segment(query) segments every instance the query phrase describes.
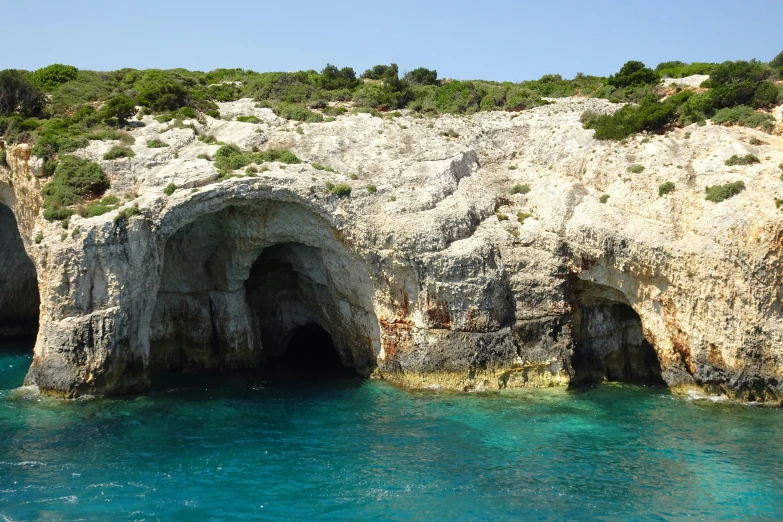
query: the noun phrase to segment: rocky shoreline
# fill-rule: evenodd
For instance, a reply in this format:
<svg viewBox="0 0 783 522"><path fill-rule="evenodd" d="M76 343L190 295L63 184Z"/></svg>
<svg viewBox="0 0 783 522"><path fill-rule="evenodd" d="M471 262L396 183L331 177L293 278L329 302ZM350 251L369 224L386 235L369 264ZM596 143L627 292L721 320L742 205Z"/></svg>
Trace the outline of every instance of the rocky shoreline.
<svg viewBox="0 0 783 522"><path fill-rule="evenodd" d="M115 143L96 140L73 154L97 162L109 176L120 209L94 218L71 217L68 229L43 219L41 189L47 178L25 144L7 148L8 168L0 168L0 209L11 209L19 235L0 254L0 263L22 267L25 250L32 262L21 276L2 269L0 318L12 322L37 305L28 286L8 283L29 280L33 264L40 298L39 330L28 382L53 395L139 393L149 388L151 371L253 368L283 353L297 327L315 323L329 333L344 365L404 386L481 389L619 381L665 384L676 391L698 390L739 400L778 401L783 399L782 215L774 202L782 196L783 138L756 130L707 124L614 142L598 141L579 121L584 111L611 112L618 106L600 99L567 98L520 113L484 112L468 116L417 117L413 112L383 119L366 114L340 116L329 122L299 124L280 118L248 99L220 104L221 119L192 120L176 127L145 116L132 134L134 158L100 159ZM291 150L303 163L270 162L222 176L211 161L222 145L211 141L237 145L240 150ZM718 204L705 200L705 187L743 180L746 190ZM726 158L754 153L761 162L750 166L726 166ZM659 186L668 181L677 189L659 196ZM147 140L165 141L167 148L146 148ZM350 186L350 196L332 191L337 184ZM235 117L253 115L259 123L236 122Z"/></svg>

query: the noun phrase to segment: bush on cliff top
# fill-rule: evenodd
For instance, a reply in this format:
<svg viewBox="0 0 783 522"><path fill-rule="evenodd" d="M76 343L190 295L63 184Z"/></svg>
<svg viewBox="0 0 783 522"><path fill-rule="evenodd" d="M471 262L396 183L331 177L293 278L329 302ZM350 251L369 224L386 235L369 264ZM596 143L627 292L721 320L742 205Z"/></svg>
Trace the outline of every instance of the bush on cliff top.
<svg viewBox="0 0 783 522"><path fill-rule="evenodd" d="M55 169L53 178L43 187L44 200L43 205L45 218L49 220L63 219L69 216L74 212L64 207L83 203L86 198L99 196L109 188L110 180L96 163L73 156L64 156Z"/></svg>
<svg viewBox="0 0 783 522"><path fill-rule="evenodd" d="M37 70L30 74L30 81L43 90L49 92L60 85L76 79L79 71L76 67L60 64L53 64Z"/></svg>

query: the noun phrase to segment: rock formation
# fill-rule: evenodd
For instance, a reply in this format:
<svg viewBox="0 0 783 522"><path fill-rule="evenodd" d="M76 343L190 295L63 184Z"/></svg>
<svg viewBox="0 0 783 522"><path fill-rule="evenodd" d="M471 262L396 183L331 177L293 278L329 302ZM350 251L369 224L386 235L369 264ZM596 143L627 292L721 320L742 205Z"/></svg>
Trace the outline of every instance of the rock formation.
<svg viewBox="0 0 783 522"><path fill-rule="evenodd" d="M0 322L10 301L19 313L36 304L27 280L36 271L40 298L40 325L28 382L54 395L143 392L150 386L151 371L250 368L283 354L298 328L316 323L330 334L344 366L403 385L471 389L562 385L609 380L665 384L677 390L698 389L743 400L783 399L783 325L781 299L783 220L774 199L782 196L783 138L749 129L708 124L615 142L598 141L578 122L583 111L611 112L618 106L603 100L572 98L520 113L489 112L463 117L422 118L412 114L383 118L362 114L341 116L330 122L303 124L283 120L248 99L220 105L222 118L171 126L148 117L133 132L135 157L108 161L100 159L116 143L97 141L74 154L97 161L112 180L112 193L140 212L124 220L114 212L90 219L73 216L67 230L40 217L42 178L25 145L8 148L9 168L0 170L0 288ZM304 160L302 164L265 163L260 173L221 178L209 159L221 146L196 139L207 135L242 148L288 149ZM742 180L747 188L737 196L717 204L705 200L705 186ZM723 164L730 155L750 153L762 158L758 165L733 167ZM351 185L351 197L339 197L325 188L326 183ZM659 197L658 186L667 181L675 184L675 191ZM260 124L225 120L254 114ZM11 210L16 218L19 236L10 239ZM168 148L146 148L151 139L166 141ZM35 267L20 259L22 241ZM173 182L177 190L168 197L163 189Z"/></svg>

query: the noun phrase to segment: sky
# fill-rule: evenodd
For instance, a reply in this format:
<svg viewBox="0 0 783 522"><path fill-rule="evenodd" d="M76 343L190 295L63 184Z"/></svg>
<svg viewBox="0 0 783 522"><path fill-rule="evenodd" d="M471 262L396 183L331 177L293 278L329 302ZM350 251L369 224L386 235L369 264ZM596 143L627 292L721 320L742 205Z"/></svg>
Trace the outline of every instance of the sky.
<svg viewBox="0 0 783 522"><path fill-rule="evenodd" d="M556 72L570 79L578 72L605 76L616 72L627 60L640 60L651 67L663 61L719 61L756 58L767 62L783 50L783 0L701 0L611 1L605 0L491 1L361 0L245 2L192 0L179 2L140 0L117 2L76 0L0 1L4 52L0 54L0 68L34 69L57 62L85 69L110 71L122 68L183 68L206 71L221 67L269 71L320 70L328 63L353 67L358 74L375 64L397 62L402 72L418 67L436 69L442 78L523 81Z"/></svg>

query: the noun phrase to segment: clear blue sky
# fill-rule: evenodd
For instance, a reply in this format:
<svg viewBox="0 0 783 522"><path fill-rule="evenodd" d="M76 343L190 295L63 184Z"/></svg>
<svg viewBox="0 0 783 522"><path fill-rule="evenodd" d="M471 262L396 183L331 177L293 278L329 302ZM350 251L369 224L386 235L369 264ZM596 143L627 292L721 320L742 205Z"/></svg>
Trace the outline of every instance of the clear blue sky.
<svg viewBox="0 0 783 522"><path fill-rule="evenodd" d="M783 0L701 0L609 1L605 0L491 1L333 0L329 1L291 0L245 2L191 0L182 2L133 0L115 2L75 0L5 1L2 26L4 52L0 56L0 68L34 69L53 63L65 63L85 69L113 70L125 67L209 70L220 67L239 67L258 71L320 69L327 63L352 67L359 73L373 64L395 62L405 71L420 66L437 69L441 77L520 81L555 72L571 78L577 71L605 76L618 70L625 61L636 59L653 66L662 61L718 61L756 58L767 62L783 49Z"/></svg>

